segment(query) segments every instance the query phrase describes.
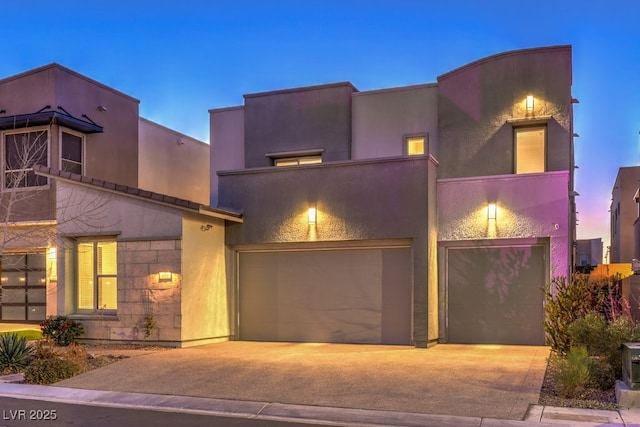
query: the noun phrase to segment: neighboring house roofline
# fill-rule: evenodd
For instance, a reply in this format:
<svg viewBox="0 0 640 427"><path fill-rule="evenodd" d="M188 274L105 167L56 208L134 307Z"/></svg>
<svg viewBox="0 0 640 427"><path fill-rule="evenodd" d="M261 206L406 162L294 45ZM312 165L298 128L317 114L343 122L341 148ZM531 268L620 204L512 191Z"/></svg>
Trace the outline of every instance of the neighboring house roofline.
<svg viewBox="0 0 640 427"><path fill-rule="evenodd" d="M248 94L243 95L244 99L258 97L275 95L280 94L295 93L299 92L317 90L333 88L346 86L351 88L355 93L360 91L351 83L347 81L343 82L340 82L308 86L293 88L283 89L271 91L254 93Z"/></svg>
<svg viewBox="0 0 640 427"><path fill-rule="evenodd" d="M229 111L239 110L243 110L244 109L244 105L240 105L238 106L234 106L217 108L213 108L208 110L209 113L215 113Z"/></svg>
<svg viewBox="0 0 640 427"><path fill-rule="evenodd" d="M243 223L242 212L224 208L216 208L179 198L163 194L128 186L97 179L86 176L39 165L34 165L33 169L36 174L89 187L98 189L171 207L190 212L240 223Z"/></svg>
<svg viewBox="0 0 640 427"><path fill-rule="evenodd" d="M480 64L489 62L506 57L537 52L566 51L567 50L571 52L572 47L569 43L564 45L558 45L543 47L527 48L508 51L499 53L482 58L463 65L445 73L437 77L438 82L462 71Z"/></svg>
<svg viewBox="0 0 640 427"><path fill-rule="evenodd" d="M168 132L173 134L179 137L183 137L188 139L201 145L208 146L209 144L203 141L188 135L167 127L163 125L146 118L139 116L139 121L143 122L150 125Z"/></svg>
<svg viewBox="0 0 640 427"><path fill-rule="evenodd" d="M357 97L369 95L385 93L392 92L397 92L413 90L430 88L434 88L438 86L437 83L420 83L422 84L417 84L405 86L401 86L385 88L362 91L355 93L351 96Z"/></svg>
<svg viewBox="0 0 640 427"><path fill-rule="evenodd" d="M54 62L43 66L20 73L4 78L0 79L0 84L10 81L15 80L50 69L58 69L93 84L134 101L140 104L140 100L127 94L97 81L59 64Z"/></svg>

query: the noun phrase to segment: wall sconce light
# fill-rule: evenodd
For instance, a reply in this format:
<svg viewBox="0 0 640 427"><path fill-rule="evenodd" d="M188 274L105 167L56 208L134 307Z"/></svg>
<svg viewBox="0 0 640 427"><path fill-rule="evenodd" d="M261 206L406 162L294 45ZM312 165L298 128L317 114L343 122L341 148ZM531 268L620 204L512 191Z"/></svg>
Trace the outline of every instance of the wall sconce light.
<svg viewBox="0 0 640 427"><path fill-rule="evenodd" d="M206 231L210 230L213 226L211 224L207 224L205 225L201 225L200 227L201 231Z"/></svg>
<svg viewBox="0 0 640 427"><path fill-rule="evenodd" d="M51 247L50 249L49 247L49 259L54 260L57 258L57 250L55 247Z"/></svg>
<svg viewBox="0 0 640 427"><path fill-rule="evenodd" d="M98 105L97 108L97 110L101 112L105 112L108 111L107 107L106 107L103 105Z"/></svg>
<svg viewBox="0 0 640 427"><path fill-rule="evenodd" d="M317 224L316 223L316 220L317 212L315 207L310 207L308 210L308 224L313 225Z"/></svg>
<svg viewBox="0 0 640 427"><path fill-rule="evenodd" d="M171 282L172 280L172 272L164 271L162 271L158 273L158 278L159 282Z"/></svg>
<svg viewBox="0 0 640 427"><path fill-rule="evenodd" d="M526 98L526 110L529 111L533 111L534 107L534 99L533 95L527 95Z"/></svg>
<svg viewBox="0 0 640 427"><path fill-rule="evenodd" d="M489 203L487 207L488 219L491 220L496 220L497 211L497 207L495 203Z"/></svg>

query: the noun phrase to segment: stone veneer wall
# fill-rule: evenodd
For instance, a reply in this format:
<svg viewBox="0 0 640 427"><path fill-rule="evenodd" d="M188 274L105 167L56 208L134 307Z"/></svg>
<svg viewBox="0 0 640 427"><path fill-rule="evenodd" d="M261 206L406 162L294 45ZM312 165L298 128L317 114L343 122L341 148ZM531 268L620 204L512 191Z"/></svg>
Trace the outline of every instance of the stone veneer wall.
<svg viewBox="0 0 640 427"><path fill-rule="evenodd" d="M177 238L167 240L142 240L118 242L118 300L117 319L81 319L86 331L84 337L91 339L104 339L122 341L142 341L170 345L179 345L181 338L181 250L182 242ZM146 315L152 315L156 324L149 337L145 337L144 319ZM158 276L159 271L169 271L173 273L171 282L160 282Z"/></svg>

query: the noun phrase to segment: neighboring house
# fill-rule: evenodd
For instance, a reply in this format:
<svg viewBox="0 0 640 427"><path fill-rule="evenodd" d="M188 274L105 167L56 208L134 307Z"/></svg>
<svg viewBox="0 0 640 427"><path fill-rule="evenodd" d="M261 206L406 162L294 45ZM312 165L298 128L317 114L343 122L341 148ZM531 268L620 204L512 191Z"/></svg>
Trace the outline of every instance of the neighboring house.
<svg viewBox="0 0 640 427"><path fill-rule="evenodd" d="M98 316L103 322L116 314L124 319L128 313L123 303L128 300L118 287L129 273L123 262L123 236L117 226L99 221L111 205L80 202L80 206L71 206L70 199L60 198L61 185L54 175L38 175L34 169L47 168L90 177L94 180L114 183L125 188L141 188L207 204L209 197L209 145L138 117L139 101L57 64L52 64L0 80L0 135L2 158L2 190L0 194L0 217L5 226L1 238L2 271L0 305L0 321L40 321L50 314L69 314L83 317L91 330L90 316ZM58 216L74 211L73 223L93 224L81 234L68 229L70 224L59 224ZM84 264L75 263L63 264L64 252L73 251ZM174 236L167 231L156 230L153 235ZM60 246L61 237L70 245ZM155 218L147 218L152 225ZM62 277L74 279L62 281Z"/></svg>
<svg viewBox="0 0 640 427"><path fill-rule="evenodd" d="M612 191L612 199L610 209L610 234L609 263L630 263L633 258L637 258L634 240L634 224L638 216L638 205L634 199L634 195L640 187L640 166L620 167Z"/></svg>
<svg viewBox="0 0 640 427"><path fill-rule="evenodd" d="M437 83L361 92L348 82L245 95L243 106L210 110L211 136L211 204L243 210L243 223L226 223L230 281L237 285L233 295L237 321L231 325L232 338L244 340L344 342L409 344L424 348L437 342L523 344L544 344L542 286L555 276L568 276L574 263L575 221L571 46L561 46L508 52L485 58L439 76Z"/></svg>
<svg viewBox="0 0 640 427"><path fill-rule="evenodd" d="M576 266L578 269L590 266L595 268L598 265L603 263L603 243L601 238L596 238L592 239L581 239L577 240L576 253Z"/></svg>

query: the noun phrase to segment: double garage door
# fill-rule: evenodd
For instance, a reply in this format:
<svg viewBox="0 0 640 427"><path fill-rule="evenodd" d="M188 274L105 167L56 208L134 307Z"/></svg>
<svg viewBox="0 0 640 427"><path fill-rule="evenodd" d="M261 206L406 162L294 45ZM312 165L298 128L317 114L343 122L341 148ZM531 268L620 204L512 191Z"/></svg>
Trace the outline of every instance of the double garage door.
<svg viewBox="0 0 640 427"><path fill-rule="evenodd" d="M446 248L447 299L447 342L454 343L535 345L544 345L543 310L543 289L546 274L545 259L546 248L543 244L499 247Z"/></svg>
<svg viewBox="0 0 640 427"><path fill-rule="evenodd" d="M412 268L411 249L406 247L249 252L239 252L239 331L241 340L352 343L410 344L411 338Z"/></svg>

